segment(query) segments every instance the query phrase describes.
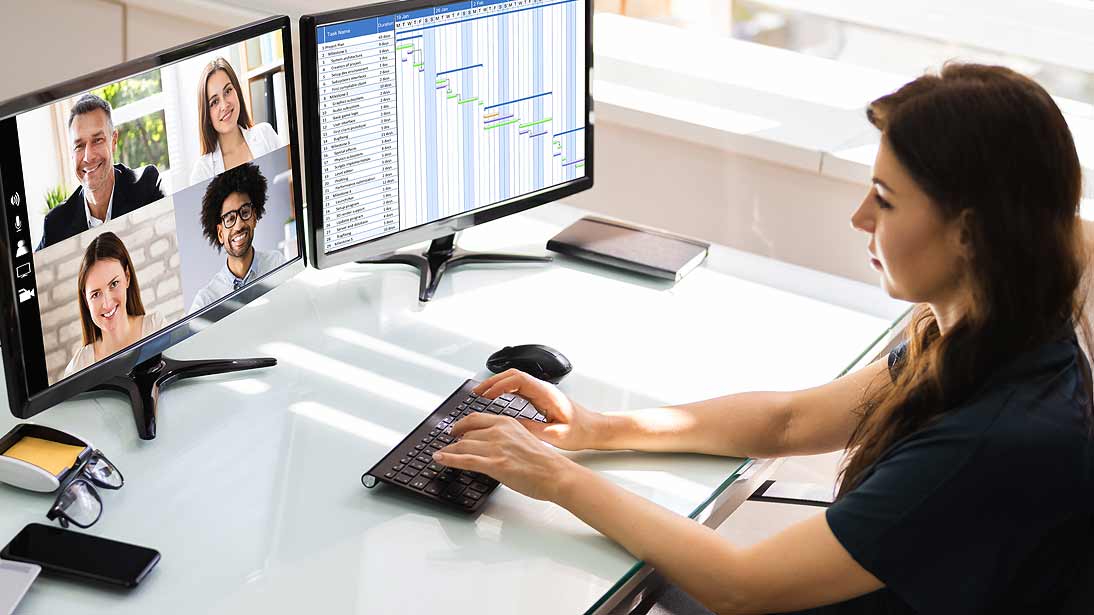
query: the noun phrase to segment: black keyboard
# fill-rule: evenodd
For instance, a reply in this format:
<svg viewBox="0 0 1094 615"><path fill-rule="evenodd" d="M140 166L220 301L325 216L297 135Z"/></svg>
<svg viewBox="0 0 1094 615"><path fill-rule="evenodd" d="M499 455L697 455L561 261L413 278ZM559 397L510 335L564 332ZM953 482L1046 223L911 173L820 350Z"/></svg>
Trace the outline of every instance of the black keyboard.
<svg viewBox="0 0 1094 615"><path fill-rule="evenodd" d="M526 399L514 394L504 394L493 400L477 396L471 392L479 382L468 380L436 409L378 463L362 476L362 483L369 489L382 482L461 509L468 512L475 512L499 483L484 474L443 466L432 459L432 454L455 440L451 435L451 425L461 418L475 412L483 412L542 422L548 422Z"/></svg>

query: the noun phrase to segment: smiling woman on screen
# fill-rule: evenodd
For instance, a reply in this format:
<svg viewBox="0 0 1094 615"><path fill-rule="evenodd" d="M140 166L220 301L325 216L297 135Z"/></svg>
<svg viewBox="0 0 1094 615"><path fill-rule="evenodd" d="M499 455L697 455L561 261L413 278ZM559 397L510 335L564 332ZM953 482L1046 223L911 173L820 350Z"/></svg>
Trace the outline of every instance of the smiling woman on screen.
<svg viewBox="0 0 1094 615"><path fill-rule="evenodd" d="M228 61L223 58L216 58L206 65L198 82L198 115L201 128L199 135L202 155L195 163L190 178L191 185L198 183L239 165L254 160L280 147L278 135L271 125L265 122L254 125L240 90L240 84L235 72Z"/></svg>
<svg viewBox="0 0 1094 615"><path fill-rule="evenodd" d="M157 331L164 326L164 319L156 312L146 313L141 297L137 276L127 249L118 236L111 232L105 232L94 239L87 248L79 270L77 300L80 312L83 343L64 371L65 378Z"/></svg>

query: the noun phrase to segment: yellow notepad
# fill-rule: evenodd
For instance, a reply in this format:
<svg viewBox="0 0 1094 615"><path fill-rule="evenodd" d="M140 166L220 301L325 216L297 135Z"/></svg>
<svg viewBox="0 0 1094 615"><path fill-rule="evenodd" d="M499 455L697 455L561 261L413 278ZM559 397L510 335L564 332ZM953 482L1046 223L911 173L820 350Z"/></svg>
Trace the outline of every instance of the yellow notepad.
<svg viewBox="0 0 1094 615"><path fill-rule="evenodd" d="M45 470L58 477L65 471L73 466L84 447L64 444L35 437L26 436L6 451L2 455L29 463Z"/></svg>

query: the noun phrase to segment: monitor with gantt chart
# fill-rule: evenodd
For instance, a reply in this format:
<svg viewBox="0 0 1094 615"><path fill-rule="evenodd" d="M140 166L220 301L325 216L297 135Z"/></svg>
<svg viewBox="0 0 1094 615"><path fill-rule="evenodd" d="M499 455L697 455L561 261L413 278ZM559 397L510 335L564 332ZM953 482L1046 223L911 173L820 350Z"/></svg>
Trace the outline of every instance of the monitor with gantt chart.
<svg viewBox="0 0 1094 615"><path fill-rule="evenodd" d="M564 197L592 186L592 126L590 122L591 9L589 0L480 0L444 3L413 0L376 4L301 18L301 29L310 233L315 247L312 263L321 268L348 262L401 262L422 269L421 301L430 299L442 269L463 262L543 260L547 257L466 253L454 248L454 234L461 229ZM425 240L434 240L428 252L377 257Z"/></svg>
<svg viewBox="0 0 1094 615"><path fill-rule="evenodd" d="M178 378L273 365L273 359L175 361L160 353L303 269L302 230L289 19L280 16L136 60L0 104L0 184L4 219L0 224L0 298L5 322L0 330L9 403L14 414L23 419L87 390L116 390L130 397L140 437L150 440L156 433L156 400L160 387Z"/></svg>

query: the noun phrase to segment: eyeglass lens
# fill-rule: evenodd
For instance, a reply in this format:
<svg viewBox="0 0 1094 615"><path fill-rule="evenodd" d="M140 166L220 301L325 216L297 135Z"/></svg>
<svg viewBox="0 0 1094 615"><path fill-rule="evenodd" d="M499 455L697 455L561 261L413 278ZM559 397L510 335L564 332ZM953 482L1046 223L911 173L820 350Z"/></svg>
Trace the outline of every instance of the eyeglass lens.
<svg viewBox="0 0 1094 615"><path fill-rule="evenodd" d="M232 228L238 220L236 219L249 220L253 213L253 206L248 203L233 211L228 212L221 217L223 226L226 228Z"/></svg>
<svg viewBox="0 0 1094 615"><path fill-rule="evenodd" d="M102 505L92 492L90 486L85 482L78 480L70 484L59 497L56 508L73 522L84 527L94 524L102 513ZM62 526L65 521L62 517Z"/></svg>
<svg viewBox="0 0 1094 615"><path fill-rule="evenodd" d="M112 464L107 460L99 455L94 455L89 461L85 469L86 474L98 485L110 489L117 489L121 487L123 483L122 476Z"/></svg>

